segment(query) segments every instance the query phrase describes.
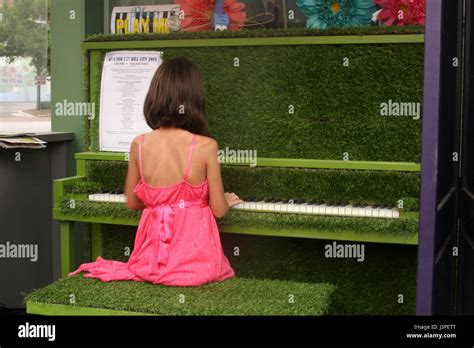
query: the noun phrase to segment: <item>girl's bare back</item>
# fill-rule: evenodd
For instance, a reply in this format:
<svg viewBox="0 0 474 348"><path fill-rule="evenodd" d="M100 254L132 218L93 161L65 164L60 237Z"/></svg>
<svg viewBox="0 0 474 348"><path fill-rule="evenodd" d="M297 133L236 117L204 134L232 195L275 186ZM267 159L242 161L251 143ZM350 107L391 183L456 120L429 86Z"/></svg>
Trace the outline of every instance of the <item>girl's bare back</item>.
<svg viewBox="0 0 474 348"><path fill-rule="evenodd" d="M187 161L193 136L193 134L185 130L173 128L161 128L145 135L145 139L142 148L143 172L145 181L150 185L154 187L170 187L183 181ZM189 174L187 181L192 185L199 185L207 178L206 169L206 162L203 156L203 150L205 153L211 139L203 136L198 136L194 148Z"/></svg>

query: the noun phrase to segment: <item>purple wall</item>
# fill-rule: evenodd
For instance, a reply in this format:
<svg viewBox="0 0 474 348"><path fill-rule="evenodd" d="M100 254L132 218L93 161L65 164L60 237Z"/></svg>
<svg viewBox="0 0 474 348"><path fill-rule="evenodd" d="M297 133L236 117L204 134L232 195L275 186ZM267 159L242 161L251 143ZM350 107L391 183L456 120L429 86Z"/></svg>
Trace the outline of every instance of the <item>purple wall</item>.
<svg viewBox="0 0 474 348"><path fill-rule="evenodd" d="M421 185L420 216L418 258L417 287L417 300L416 311L418 315L429 315L433 314L432 302L433 298L433 281L436 213L436 205L438 153L439 96L440 84L441 44L441 26L442 0L427 0L426 5L425 38L424 89L423 120L422 140Z"/></svg>

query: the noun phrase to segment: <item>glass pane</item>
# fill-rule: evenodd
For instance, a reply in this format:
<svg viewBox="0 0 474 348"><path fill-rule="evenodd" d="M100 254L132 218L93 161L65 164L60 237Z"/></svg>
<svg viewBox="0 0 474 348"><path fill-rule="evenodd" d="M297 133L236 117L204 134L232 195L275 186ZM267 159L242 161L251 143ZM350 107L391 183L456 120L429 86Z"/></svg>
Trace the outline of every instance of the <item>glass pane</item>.
<svg viewBox="0 0 474 348"><path fill-rule="evenodd" d="M48 5L48 0L0 0L0 42L6 43L0 49L0 132L46 132L51 130L50 105L50 85L48 59L49 14Z"/></svg>
<svg viewBox="0 0 474 348"><path fill-rule="evenodd" d="M277 28L304 27L306 20L305 16L301 12L297 10L296 0L239 0L245 4L245 11L247 16L246 29Z"/></svg>
<svg viewBox="0 0 474 348"><path fill-rule="evenodd" d="M244 11L247 19L243 27L246 29L260 29L264 28L268 29L279 28L304 27L306 22L306 18L304 14L297 9L296 0L240 0L245 6ZM106 2L106 22L110 21L113 8L123 6L136 6L159 5L166 5L175 3L169 0L110 0ZM211 8L196 7L195 17L199 19L205 18L209 19L198 23L200 24L206 23L210 24ZM209 30L208 26L205 25L198 28ZM107 26L107 32L111 32L109 26Z"/></svg>

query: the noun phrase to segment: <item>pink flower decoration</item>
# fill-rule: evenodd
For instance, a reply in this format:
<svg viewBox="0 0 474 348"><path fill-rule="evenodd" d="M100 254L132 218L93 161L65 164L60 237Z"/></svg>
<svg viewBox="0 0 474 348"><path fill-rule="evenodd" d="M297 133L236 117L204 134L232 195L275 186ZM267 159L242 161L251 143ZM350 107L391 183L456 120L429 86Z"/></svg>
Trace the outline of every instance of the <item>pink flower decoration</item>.
<svg viewBox="0 0 474 348"><path fill-rule="evenodd" d="M377 16L377 20L388 26L393 25L423 25L425 16L425 0L374 0L374 3L382 7L382 9Z"/></svg>
<svg viewBox="0 0 474 348"><path fill-rule="evenodd" d="M175 0L175 3L181 5L181 10L184 11L185 18L182 22L181 25L184 31L203 31L211 29L211 20L214 7L214 0ZM241 30L245 24L246 18L246 13L242 10L245 8L245 4L235 0L224 0L224 11L229 17L229 30L234 31Z"/></svg>

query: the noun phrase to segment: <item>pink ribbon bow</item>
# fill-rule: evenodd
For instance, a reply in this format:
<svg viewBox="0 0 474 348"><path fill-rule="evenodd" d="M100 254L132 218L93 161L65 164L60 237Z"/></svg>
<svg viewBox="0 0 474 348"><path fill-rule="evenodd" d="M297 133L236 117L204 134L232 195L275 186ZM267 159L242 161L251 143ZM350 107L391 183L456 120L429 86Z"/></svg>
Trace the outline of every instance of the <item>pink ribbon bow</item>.
<svg viewBox="0 0 474 348"><path fill-rule="evenodd" d="M195 207L203 207L208 206L208 201L202 200L190 201L186 202L182 200L176 204L170 204L164 203L152 206L146 206L145 209L152 216L152 220L149 226L149 232L148 236L150 237L152 247L152 251L150 255L150 267L155 262L163 266L167 266L169 255L169 245L173 236L174 214L174 208L179 208L181 209Z"/></svg>

